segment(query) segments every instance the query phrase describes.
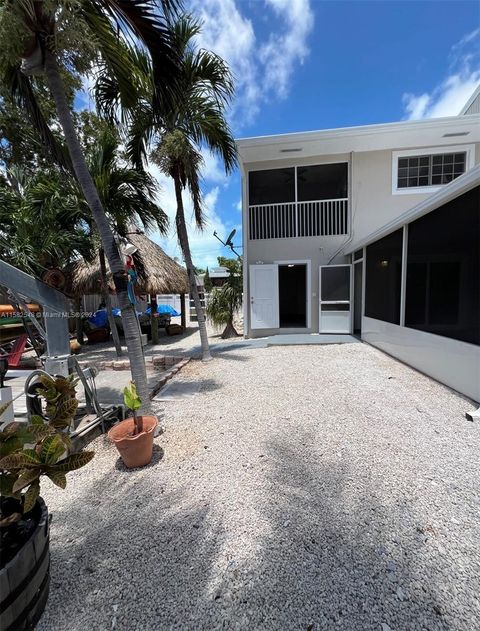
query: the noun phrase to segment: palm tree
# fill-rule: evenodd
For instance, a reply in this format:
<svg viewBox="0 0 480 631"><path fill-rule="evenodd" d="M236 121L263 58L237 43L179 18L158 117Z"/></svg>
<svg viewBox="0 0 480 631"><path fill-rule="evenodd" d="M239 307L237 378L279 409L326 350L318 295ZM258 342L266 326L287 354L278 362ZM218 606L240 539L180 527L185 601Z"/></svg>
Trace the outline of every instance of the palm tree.
<svg viewBox="0 0 480 631"><path fill-rule="evenodd" d="M156 142L151 157L157 164L162 172L173 179L177 206L175 221L178 239L182 250L189 278L190 292L193 297L197 316L204 360L210 360L210 354L204 313L197 288L196 277L189 244L182 193L186 188L191 197L197 228L203 229L205 221L200 182L200 174L203 161L201 151L206 147L223 161L226 173L230 172L236 164L236 148L234 140L223 112L233 96L234 90L231 74L225 62L216 55L208 51L196 49L192 39L200 33L200 23L188 16L182 16L172 25L172 40L181 61L175 107L170 109L155 104L150 113L143 108L132 125L131 141L128 148L129 154L139 163L148 140L155 134Z"/></svg>
<svg viewBox="0 0 480 631"><path fill-rule="evenodd" d="M162 234L166 234L168 227L168 217L155 201L159 189L153 177L141 167L133 168L127 161L122 160L119 149L119 136L112 127L104 127L99 133L86 162L95 184L104 209L115 231L119 236L128 238L129 231L141 228L146 231L156 229ZM98 251L102 283L102 297L105 303L117 357L122 353L108 288L104 248L100 247ZM79 204L83 201L79 190ZM86 207L86 216L90 215Z"/></svg>
<svg viewBox="0 0 480 631"><path fill-rule="evenodd" d="M13 167L6 172L5 180L0 186L0 256L25 272L38 276L52 267L62 267L79 256L90 259L93 253L90 235L85 225L83 212L77 202L77 193L70 185L69 181L56 170L42 171L34 176L24 172L20 167ZM31 229L38 224L42 229Z"/></svg>
<svg viewBox="0 0 480 631"><path fill-rule="evenodd" d="M9 81L19 100L29 111L44 140L50 144L54 158L73 170L90 209L111 270L121 310L132 375L146 412L150 408L144 356L134 307L128 299L126 274L121 256L110 225L86 162L75 128L62 76L62 66L77 68L80 73L92 70L94 63L109 72L103 74L114 80L122 95L121 105L135 103L138 84L134 55L137 42L148 51L153 67L153 101L158 107L171 99L178 69L175 51L171 44L166 15L176 7L176 0L62 0L54 3L43 0L3 0L1 8L0 33L2 37L1 64L2 73ZM68 156L59 148L36 103L33 82L29 80L29 75L41 75L45 77L52 96L68 150ZM18 64L19 58L23 59L21 72Z"/></svg>
<svg viewBox="0 0 480 631"><path fill-rule="evenodd" d="M216 327L225 327L221 336L224 339L239 336L234 326L233 322L235 315L241 307L242 303L243 290L242 271L242 265L240 261L230 260L228 265L229 269L229 277L222 287L214 287L210 293L207 308L207 314Z"/></svg>

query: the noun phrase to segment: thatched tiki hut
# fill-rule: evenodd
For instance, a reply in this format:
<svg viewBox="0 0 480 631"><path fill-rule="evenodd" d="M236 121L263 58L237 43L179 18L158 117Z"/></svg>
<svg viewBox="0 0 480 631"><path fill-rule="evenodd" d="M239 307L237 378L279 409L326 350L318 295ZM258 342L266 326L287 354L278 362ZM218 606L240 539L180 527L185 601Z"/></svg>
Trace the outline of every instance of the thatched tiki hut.
<svg viewBox="0 0 480 631"><path fill-rule="evenodd" d="M147 294L155 298L157 294L181 294L182 327L186 326L185 313L186 313L184 296L189 293L189 284L186 269L180 265L166 254L161 247L142 233L132 233L127 236L127 241L138 249L133 255L138 280L134 290L137 295ZM66 271L67 280L64 292L71 297L79 299L87 295L100 295L102 291L101 273L99 256L89 263L82 259L71 264ZM107 274L109 290L113 294L114 288L109 269Z"/></svg>

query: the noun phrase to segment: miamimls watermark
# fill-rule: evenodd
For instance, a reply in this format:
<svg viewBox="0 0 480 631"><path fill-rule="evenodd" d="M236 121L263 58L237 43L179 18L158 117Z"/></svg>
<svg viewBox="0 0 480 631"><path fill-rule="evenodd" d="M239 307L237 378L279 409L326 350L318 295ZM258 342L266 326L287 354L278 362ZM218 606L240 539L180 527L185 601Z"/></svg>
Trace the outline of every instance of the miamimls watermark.
<svg viewBox="0 0 480 631"><path fill-rule="evenodd" d="M32 316L37 319L41 319L45 317L50 318L88 318L94 315L95 312L89 311L60 311L62 312L42 310L43 311L32 311L26 312L20 311L16 311L5 313L0 313L0 318L5 319L21 318L28 316Z"/></svg>

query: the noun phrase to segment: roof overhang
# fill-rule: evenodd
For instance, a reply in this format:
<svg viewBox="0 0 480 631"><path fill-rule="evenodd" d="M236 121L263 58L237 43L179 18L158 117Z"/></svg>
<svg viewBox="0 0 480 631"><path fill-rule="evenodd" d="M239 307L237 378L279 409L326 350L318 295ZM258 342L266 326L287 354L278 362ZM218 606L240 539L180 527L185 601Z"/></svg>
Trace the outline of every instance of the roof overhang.
<svg viewBox="0 0 480 631"><path fill-rule="evenodd" d="M268 136L238 139L237 144L240 162L244 164L275 160L281 160L334 154L391 149L405 149L410 148L447 145L453 142L457 144L465 142L480 142L480 114L460 116L372 125Z"/></svg>
<svg viewBox="0 0 480 631"><path fill-rule="evenodd" d="M343 249L343 254L347 255L378 240L400 228L404 225L430 212L451 201L461 195L480 185L480 164L473 168L454 180L426 199L400 215L394 220L386 224L362 240L355 243L354 241Z"/></svg>
<svg viewBox="0 0 480 631"><path fill-rule="evenodd" d="M459 113L460 116L463 116L475 100L480 94L480 84L479 84L474 91Z"/></svg>

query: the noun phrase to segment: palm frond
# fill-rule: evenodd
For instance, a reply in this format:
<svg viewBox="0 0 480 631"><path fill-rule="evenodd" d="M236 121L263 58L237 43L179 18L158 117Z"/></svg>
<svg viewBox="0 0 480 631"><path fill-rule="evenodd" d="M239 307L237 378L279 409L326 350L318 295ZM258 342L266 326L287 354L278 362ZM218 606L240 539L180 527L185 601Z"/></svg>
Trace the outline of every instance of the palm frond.
<svg viewBox="0 0 480 631"><path fill-rule="evenodd" d="M202 230L206 227L206 222L203 211L203 201L200 180L201 165L203 164L203 159L200 153L192 147L188 161L184 164L186 183L187 184L192 201L195 220L197 227Z"/></svg>
<svg viewBox="0 0 480 631"><path fill-rule="evenodd" d="M139 43L147 50L151 59L155 88L154 101L159 105L172 104L177 90L176 83L180 61L178 54L173 44L172 35L169 25L169 18L175 14L181 4L175 0L84 0L83 7L85 18L90 20L93 25L106 18L114 27L118 35L118 39L125 41L132 49L137 48ZM116 58L116 51L109 46L105 46L103 52L104 59L109 59L108 63L114 65L119 74L117 78L120 86L121 69Z"/></svg>
<svg viewBox="0 0 480 631"><path fill-rule="evenodd" d="M125 150L126 157L137 168L142 169L147 158L150 145L156 133L155 116L152 108L145 104L139 104L132 116L126 133L127 139Z"/></svg>
<svg viewBox="0 0 480 631"><path fill-rule="evenodd" d="M193 94L200 97L204 95L209 98L213 98L223 104L228 105L235 94L233 79L227 65L223 59L211 51L203 50L196 51L192 50L187 52L183 60L185 84L191 88Z"/></svg>
<svg viewBox="0 0 480 631"><path fill-rule="evenodd" d="M190 99L188 106L189 111L184 115L181 125L183 132L199 146L206 146L223 161L226 173L230 173L237 164L237 150L233 135L222 111L214 99L199 96Z"/></svg>
<svg viewBox="0 0 480 631"><path fill-rule="evenodd" d="M43 144L51 153L53 160L61 167L72 173L73 169L69 154L64 145L59 142L52 132L38 103L35 94L32 84L32 79L24 75L21 71L19 65L8 65L3 68L3 74L2 79L3 83L9 87L14 103L27 111L31 119L33 125L40 137Z"/></svg>

